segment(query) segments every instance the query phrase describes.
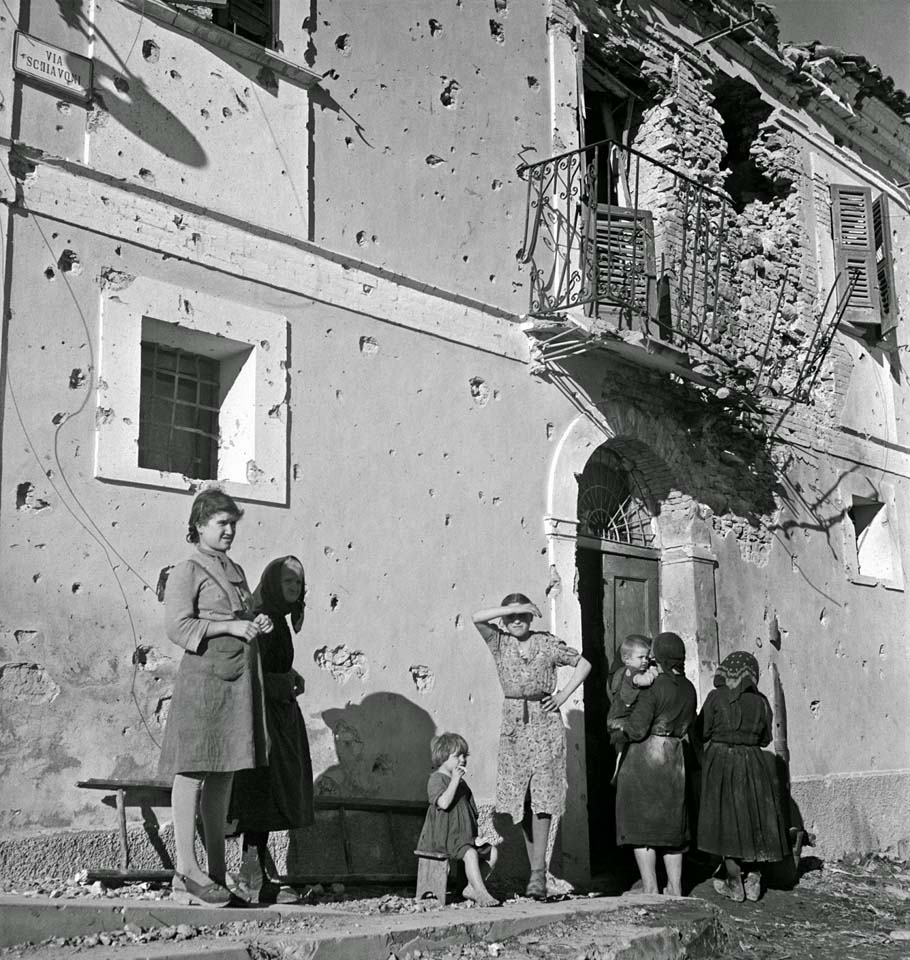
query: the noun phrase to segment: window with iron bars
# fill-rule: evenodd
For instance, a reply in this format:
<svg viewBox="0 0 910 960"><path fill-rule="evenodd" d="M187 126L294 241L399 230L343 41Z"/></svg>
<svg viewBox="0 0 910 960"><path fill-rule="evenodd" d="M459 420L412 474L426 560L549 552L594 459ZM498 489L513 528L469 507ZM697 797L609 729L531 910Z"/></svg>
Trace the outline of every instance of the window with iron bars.
<svg viewBox="0 0 910 960"><path fill-rule="evenodd" d="M179 474L196 479L213 479L217 476L219 423L220 363L211 358L144 340L141 344L141 365L139 431L139 466Z"/></svg>
<svg viewBox="0 0 910 960"><path fill-rule="evenodd" d="M214 10L214 22L235 34L260 44L267 48L275 48L277 17L276 12L277 0L228 0L226 7Z"/></svg>

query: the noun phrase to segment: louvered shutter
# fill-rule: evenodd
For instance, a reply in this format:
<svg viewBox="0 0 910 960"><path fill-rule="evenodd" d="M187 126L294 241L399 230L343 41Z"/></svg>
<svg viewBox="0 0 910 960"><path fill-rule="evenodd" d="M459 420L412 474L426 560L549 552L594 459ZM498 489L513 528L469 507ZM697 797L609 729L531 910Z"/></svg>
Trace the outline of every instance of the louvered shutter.
<svg viewBox="0 0 910 960"><path fill-rule="evenodd" d="M893 262L891 246L891 229L887 198L879 195L872 203L874 249L881 310L881 323L883 336L896 327L898 318L893 271Z"/></svg>
<svg viewBox="0 0 910 960"><path fill-rule="evenodd" d="M604 305L626 307L649 318L656 315L656 281L653 218L650 212L604 204L598 204L596 221L598 302Z"/></svg>
<svg viewBox="0 0 910 960"><path fill-rule="evenodd" d="M838 291L841 297L845 294L851 278L854 282L843 318L856 324L877 324L881 322L881 310L875 252L872 197L870 188L850 185L831 185L832 213L836 270L838 275Z"/></svg>

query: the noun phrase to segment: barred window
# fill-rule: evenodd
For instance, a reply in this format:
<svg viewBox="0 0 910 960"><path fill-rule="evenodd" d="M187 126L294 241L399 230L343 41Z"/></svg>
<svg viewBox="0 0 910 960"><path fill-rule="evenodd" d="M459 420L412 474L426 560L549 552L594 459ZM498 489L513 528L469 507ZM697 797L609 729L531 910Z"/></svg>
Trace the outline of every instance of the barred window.
<svg viewBox="0 0 910 960"><path fill-rule="evenodd" d="M139 424L139 466L179 474L196 479L215 479L218 472L218 454L220 374L220 363L214 359L154 342L142 341L141 346L141 370Z"/></svg>
<svg viewBox="0 0 910 960"><path fill-rule="evenodd" d="M602 445L595 451L578 477L579 490L577 504L578 534L641 547L653 547L655 538L651 525L651 516L646 497L631 466L614 450Z"/></svg>

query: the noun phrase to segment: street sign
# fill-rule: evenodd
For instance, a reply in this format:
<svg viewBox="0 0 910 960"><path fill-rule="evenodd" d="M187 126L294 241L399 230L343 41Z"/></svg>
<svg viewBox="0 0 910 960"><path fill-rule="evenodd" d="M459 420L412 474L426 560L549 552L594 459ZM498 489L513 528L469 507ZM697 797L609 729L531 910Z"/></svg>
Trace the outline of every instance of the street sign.
<svg viewBox="0 0 910 960"><path fill-rule="evenodd" d="M13 67L15 72L64 91L73 97L85 101L92 99L92 60L55 46L17 30L15 36Z"/></svg>

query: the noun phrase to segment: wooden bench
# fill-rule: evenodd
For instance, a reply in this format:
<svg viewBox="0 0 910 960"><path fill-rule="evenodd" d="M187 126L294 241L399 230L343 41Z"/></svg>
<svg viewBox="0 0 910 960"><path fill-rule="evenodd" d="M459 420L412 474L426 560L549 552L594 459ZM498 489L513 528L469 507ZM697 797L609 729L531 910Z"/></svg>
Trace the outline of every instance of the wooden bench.
<svg viewBox="0 0 910 960"><path fill-rule="evenodd" d="M125 780L100 778L76 782L78 788L105 792L102 803L116 809L119 840L119 869L88 869L88 879L106 882L144 881L169 881L174 874L173 865L158 831L158 822L153 809L171 807L171 781L155 779ZM291 885L331 884L336 882L396 886L410 885L417 878L412 867L403 868L395 856L392 866L396 869L387 873L356 873L353 868L353 850L349 834L348 813L357 811L381 814L395 855L392 815L404 815L423 818L427 808L427 801L316 796L314 802L317 811L334 811L338 813L345 868L344 873L292 875L280 878ZM130 870L130 851L126 812L128 807L140 807L143 825L150 842L161 858L165 870Z"/></svg>

